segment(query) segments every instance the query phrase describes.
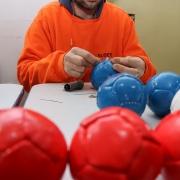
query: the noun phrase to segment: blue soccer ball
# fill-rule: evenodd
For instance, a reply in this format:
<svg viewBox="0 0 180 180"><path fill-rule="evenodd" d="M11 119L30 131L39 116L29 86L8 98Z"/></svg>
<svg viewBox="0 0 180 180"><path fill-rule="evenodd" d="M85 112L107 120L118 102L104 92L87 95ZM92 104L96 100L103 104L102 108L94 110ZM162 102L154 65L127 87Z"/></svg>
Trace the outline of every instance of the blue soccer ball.
<svg viewBox="0 0 180 180"><path fill-rule="evenodd" d="M126 108L131 110L135 112L139 115L141 116L145 109L146 105L146 94L144 93L145 87L143 83L137 78L134 76L127 73L119 73L114 75L113 75L104 82L99 88L97 94L97 105L100 109L112 106L116 106Z"/></svg>
<svg viewBox="0 0 180 180"><path fill-rule="evenodd" d="M118 73L117 71L113 69L113 64L108 58L103 61L102 61L95 66L92 70L90 76L90 80L93 86L97 89L101 86L103 82L111 76Z"/></svg>
<svg viewBox="0 0 180 180"><path fill-rule="evenodd" d="M145 87L145 89L147 96L147 106L158 116L163 117L170 113L170 108L171 102L173 98L176 93L180 88L180 76L177 74L173 72L163 72L161 73L160 73L151 78L147 83Z"/></svg>

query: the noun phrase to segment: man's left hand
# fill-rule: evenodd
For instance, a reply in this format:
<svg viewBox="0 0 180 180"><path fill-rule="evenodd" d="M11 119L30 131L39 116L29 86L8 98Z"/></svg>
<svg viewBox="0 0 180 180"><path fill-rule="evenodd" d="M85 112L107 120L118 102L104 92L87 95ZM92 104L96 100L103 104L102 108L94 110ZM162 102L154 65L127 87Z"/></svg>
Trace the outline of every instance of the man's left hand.
<svg viewBox="0 0 180 180"><path fill-rule="evenodd" d="M137 77L137 78L141 78L144 74L146 67L145 62L139 57L134 57L128 56L126 57L115 57L111 59L111 61L113 64L113 68L117 71L123 73L121 72L125 72L133 75Z"/></svg>

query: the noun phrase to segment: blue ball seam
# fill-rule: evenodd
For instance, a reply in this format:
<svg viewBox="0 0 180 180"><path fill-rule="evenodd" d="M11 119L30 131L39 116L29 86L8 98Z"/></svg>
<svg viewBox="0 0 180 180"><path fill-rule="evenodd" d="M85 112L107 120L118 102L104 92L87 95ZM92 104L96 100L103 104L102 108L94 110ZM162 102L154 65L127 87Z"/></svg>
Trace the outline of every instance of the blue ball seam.
<svg viewBox="0 0 180 180"><path fill-rule="evenodd" d="M156 93L158 91L171 92L169 93L173 92L171 91L160 89L156 89ZM153 96L155 93L154 91L150 96L148 94L149 100L152 100Z"/></svg>
<svg viewBox="0 0 180 180"><path fill-rule="evenodd" d="M122 75L126 77L130 77L134 79L134 80L138 80L138 81L140 84L143 90L144 88L144 86L139 79L133 76L129 76L128 74L124 74ZM137 102L139 102L140 103L142 99L143 95L143 91L141 91L140 98ZM123 76L120 77L119 77L114 81L113 85L114 87L115 82L120 78ZM118 100L120 101L119 98Z"/></svg>

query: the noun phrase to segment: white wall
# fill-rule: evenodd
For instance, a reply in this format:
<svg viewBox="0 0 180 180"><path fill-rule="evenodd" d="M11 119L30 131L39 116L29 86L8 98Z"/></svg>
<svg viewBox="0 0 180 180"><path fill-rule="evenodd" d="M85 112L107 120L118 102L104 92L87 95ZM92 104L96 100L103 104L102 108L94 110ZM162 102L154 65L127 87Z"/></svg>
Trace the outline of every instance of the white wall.
<svg viewBox="0 0 180 180"><path fill-rule="evenodd" d="M29 26L41 7L50 2L52 1L50 0L0 0L0 55L0 83L18 83L18 82L16 74L16 69L17 61L23 46L24 38L26 32Z"/></svg>

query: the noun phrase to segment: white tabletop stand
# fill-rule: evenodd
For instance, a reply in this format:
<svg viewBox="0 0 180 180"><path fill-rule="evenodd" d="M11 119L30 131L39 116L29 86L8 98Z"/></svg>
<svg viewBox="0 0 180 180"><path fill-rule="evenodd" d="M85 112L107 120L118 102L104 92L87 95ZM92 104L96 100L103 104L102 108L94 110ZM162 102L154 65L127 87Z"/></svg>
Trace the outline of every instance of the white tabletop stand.
<svg viewBox="0 0 180 180"><path fill-rule="evenodd" d="M16 84L0 84L0 109L11 108L19 105L24 93L24 89L22 85Z"/></svg>
<svg viewBox="0 0 180 180"><path fill-rule="evenodd" d="M79 126L80 122L88 116L98 111L99 111L96 102L96 98L93 98L93 96L96 96L97 92L91 85L90 83L86 83L83 90L74 91L70 92L66 92L64 89L64 84L53 83L51 84L41 84L33 86L31 90L25 103L24 108L30 109L38 112L44 115L57 125L63 134L66 140L68 147L70 144L73 136L75 132ZM143 113L142 117L148 124L154 128L159 122L160 118L156 117L147 107ZM67 166L65 173L62 180L72 180L72 178L69 171L69 167ZM158 180L162 180L162 178L158 176Z"/></svg>

